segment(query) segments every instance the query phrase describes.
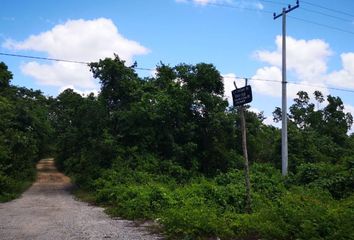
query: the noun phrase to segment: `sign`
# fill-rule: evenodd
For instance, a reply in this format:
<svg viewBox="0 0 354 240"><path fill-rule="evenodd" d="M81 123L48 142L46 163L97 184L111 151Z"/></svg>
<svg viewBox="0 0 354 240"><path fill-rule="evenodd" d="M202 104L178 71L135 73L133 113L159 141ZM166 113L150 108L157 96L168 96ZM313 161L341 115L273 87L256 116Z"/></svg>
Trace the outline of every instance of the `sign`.
<svg viewBox="0 0 354 240"><path fill-rule="evenodd" d="M233 103L234 106L238 106L243 105L252 101L252 91L251 86L248 85L242 88L239 88L232 91Z"/></svg>

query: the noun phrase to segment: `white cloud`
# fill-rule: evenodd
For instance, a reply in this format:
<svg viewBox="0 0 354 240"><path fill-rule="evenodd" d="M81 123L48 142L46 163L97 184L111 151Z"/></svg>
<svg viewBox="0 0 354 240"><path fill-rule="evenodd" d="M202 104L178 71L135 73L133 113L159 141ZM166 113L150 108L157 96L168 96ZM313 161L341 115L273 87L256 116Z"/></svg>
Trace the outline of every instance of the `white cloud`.
<svg viewBox="0 0 354 240"><path fill-rule="evenodd" d="M255 92L265 95L276 97L280 97L282 94L282 73L280 68L275 66L266 67L260 68L255 72L257 73L252 77L252 86ZM311 94L315 91L319 90L325 95L329 93L329 92L324 83L318 83L314 86L310 86L314 84L306 81L300 81L296 84L288 83L287 86L287 97L291 99L296 98L299 91L305 91Z"/></svg>
<svg viewBox="0 0 354 240"><path fill-rule="evenodd" d="M220 4L227 3L229 4L233 1L229 0L193 0L193 2L199 5L215 4Z"/></svg>
<svg viewBox="0 0 354 240"><path fill-rule="evenodd" d="M340 71L335 71L328 76L328 82L333 85L335 86L347 88L354 88L354 53L353 52L349 53L345 53L341 54L341 58L343 67Z"/></svg>
<svg viewBox="0 0 354 240"><path fill-rule="evenodd" d="M281 93L281 69L278 69L280 68L276 66L273 66L269 67L264 67L257 70L255 75L251 78L256 80L252 81L252 86L254 90L255 91L264 95L277 96Z"/></svg>
<svg viewBox="0 0 354 240"><path fill-rule="evenodd" d="M32 35L23 41L15 41L9 38L2 46L14 50L29 50L47 53L48 57L86 62L97 61L102 58L109 57L113 57L113 53L117 53L121 59L127 60L127 64L131 64L135 55L147 54L149 50L137 42L127 39L119 33L117 28L110 19L102 18L91 20L69 20L63 24L57 25L50 30L36 35ZM80 89L90 89L98 86L92 78L91 74L86 66L77 64L57 62L49 64L42 64L35 62L30 62L23 65L22 69L24 73L33 77L41 84L62 87L67 85L71 85Z"/></svg>
<svg viewBox="0 0 354 240"><path fill-rule="evenodd" d="M224 87L224 94L229 104L229 106L232 106L233 104L232 96L231 91L235 89L234 82L238 83L237 82L236 79L236 75L232 73L228 73L230 74L224 74L222 75L223 79Z"/></svg>
<svg viewBox="0 0 354 240"><path fill-rule="evenodd" d="M275 127L279 128L281 127L281 123L276 123L273 121L273 117L272 115L268 116L264 116L264 112L254 107L250 107L248 110L257 114L258 114L262 113L264 118L263 123L267 125L271 125Z"/></svg>
<svg viewBox="0 0 354 240"><path fill-rule="evenodd" d="M68 85L71 85L82 88L97 88L96 82L92 78L92 74L89 70L89 66L76 64L61 62L57 62L50 64L41 64L37 62L29 62L21 66L21 71L25 74L30 76L37 80L37 82L41 85L60 87Z"/></svg>
<svg viewBox="0 0 354 240"><path fill-rule="evenodd" d="M281 128L281 122L274 122L272 114L271 116L267 116L263 122L264 124L273 126L279 128Z"/></svg>
<svg viewBox="0 0 354 240"><path fill-rule="evenodd" d="M287 81L291 82L295 81L298 84L287 84L287 93L289 98L293 98L296 97L296 93L301 90L311 93L319 89L325 94L329 92L326 86L325 77L327 73L327 62L328 58L332 53L328 45L325 41L317 39L307 40L298 40L291 37L287 37ZM277 97L281 96L281 79L282 40L281 36L277 36L275 41L276 45L276 51L268 51L264 50L256 51L254 55L257 59L270 65L257 70L253 78L259 79L273 80L277 82L261 81L255 81L253 85L255 90L256 91L262 94Z"/></svg>
<svg viewBox="0 0 354 240"><path fill-rule="evenodd" d="M354 106L348 104L344 104L344 112L347 113L351 113L351 114L354 118ZM351 128L348 133L349 134L350 134L354 133L354 126L353 124Z"/></svg>
<svg viewBox="0 0 354 240"><path fill-rule="evenodd" d="M257 114L261 114L259 113L263 112L258 109L254 107L250 107L248 110L248 111L256 113Z"/></svg>
<svg viewBox="0 0 354 240"><path fill-rule="evenodd" d="M319 39L305 40L298 40L294 38L288 36L286 39L287 43L287 69L296 73L300 80L315 82L313 81L320 82L324 80L318 77L323 75L327 70L327 63L328 57L332 54L328 44L324 41ZM282 36L277 36L275 42L277 47L275 51L258 51L254 54L258 60L262 61L274 66L281 67L282 51Z"/></svg>
<svg viewBox="0 0 354 240"><path fill-rule="evenodd" d="M258 2L259 3L255 3L255 7L260 10L263 10L264 9L264 5Z"/></svg>
<svg viewBox="0 0 354 240"><path fill-rule="evenodd" d="M87 96L92 93L96 96L98 96L98 92L99 93L97 89L90 89L92 90L88 89L83 91L75 88L73 85L67 85L62 87L61 87L58 92L58 94L59 94L65 90L67 89L71 89L75 92L83 96Z"/></svg>
<svg viewBox="0 0 354 240"><path fill-rule="evenodd" d="M354 106L348 104L344 104L344 112L347 113L351 113L354 117Z"/></svg>
<svg viewBox="0 0 354 240"><path fill-rule="evenodd" d="M233 0L174 0L178 3L186 3L191 2L196 4L197 5L206 6L204 5L213 4L227 4L231 6L235 6L241 8L249 8L251 7L260 10L264 9L264 8L263 4L258 1L240 0L237 1Z"/></svg>
<svg viewBox="0 0 354 240"><path fill-rule="evenodd" d="M216 0L193 0L193 2L195 2L197 4L204 5L212 3L215 3L219 1Z"/></svg>

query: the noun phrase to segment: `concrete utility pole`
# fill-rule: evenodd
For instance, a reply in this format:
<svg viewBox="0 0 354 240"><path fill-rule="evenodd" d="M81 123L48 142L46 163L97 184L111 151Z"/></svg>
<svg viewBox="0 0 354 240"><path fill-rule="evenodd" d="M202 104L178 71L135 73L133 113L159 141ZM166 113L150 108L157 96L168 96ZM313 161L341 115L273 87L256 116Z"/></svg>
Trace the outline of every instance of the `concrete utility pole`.
<svg viewBox="0 0 354 240"><path fill-rule="evenodd" d="M282 16L282 176L286 176L288 172L288 145L287 122L287 95L286 82L287 84L286 75L286 14L299 7L299 1L297 0L296 5L294 6L288 5L288 8L283 8L282 13L278 14L277 16L275 12L273 15L274 20Z"/></svg>

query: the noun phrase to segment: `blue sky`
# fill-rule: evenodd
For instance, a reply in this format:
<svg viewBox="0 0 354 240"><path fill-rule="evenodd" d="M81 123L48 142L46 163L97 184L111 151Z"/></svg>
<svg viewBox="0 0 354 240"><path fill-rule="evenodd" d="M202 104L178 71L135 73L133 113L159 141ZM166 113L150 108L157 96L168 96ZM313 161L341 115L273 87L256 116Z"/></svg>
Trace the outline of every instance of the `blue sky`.
<svg viewBox="0 0 354 240"><path fill-rule="evenodd" d="M228 97L233 87L233 77L248 77L256 79L281 80L281 19L273 20L272 13L279 12L288 4L295 5L295 0L148 0L104 0L100 1L82 0L41 1L37 0L1 0L0 33L0 52L82 61L96 61L100 58L109 57L117 53L129 63L137 61L139 67L152 69L161 61L172 66L181 63L195 64L201 62L213 63L225 78L225 92ZM288 84L289 106L298 89L312 92L318 89L324 93L339 96L343 99L346 109L354 114L354 86L354 13L354 1L350 0L327 1L321 0L300 1L300 7L289 14L287 21L288 51L288 81L302 85ZM70 87L81 93L99 90L98 82L93 79L86 66L78 64L54 62L5 56L0 55L0 60L6 63L14 74L13 84L41 90L48 95L56 95L65 88ZM267 123L271 122L271 113L275 107L281 105L281 84L267 81L249 80L253 90L254 101L250 104L255 111L264 111ZM154 71L137 71L142 76L150 76ZM337 91L332 88L346 89L351 91ZM239 85L243 85L243 80L235 79Z"/></svg>

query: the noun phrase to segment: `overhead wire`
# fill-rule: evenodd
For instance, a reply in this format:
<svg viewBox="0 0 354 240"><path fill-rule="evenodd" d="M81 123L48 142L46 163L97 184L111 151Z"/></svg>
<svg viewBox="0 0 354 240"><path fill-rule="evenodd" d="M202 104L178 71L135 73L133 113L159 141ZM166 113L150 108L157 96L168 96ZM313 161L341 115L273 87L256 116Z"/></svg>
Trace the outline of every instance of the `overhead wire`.
<svg viewBox="0 0 354 240"><path fill-rule="evenodd" d="M206 3L203 3L203 5L212 6L227 8L243 10L250 11L261 12L268 13L273 14L271 13L273 12L258 8L253 8L241 6L238 6L229 4L215 3L210 2ZM191 3L195 3L192 1L187 1L187 2Z"/></svg>
<svg viewBox="0 0 354 240"><path fill-rule="evenodd" d="M296 20L308 23L326 28L333 30L338 31L349 34L354 35L354 31L346 30L342 28L337 27L321 23L314 21L301 18L292 16L289 15L288 17ZM256 8L249 8L238 6L228 4L218 3L212 3L208 2L210 3L203 3L203 5L220 7L227 8L241 9L251 11L261 12L262 13L273 14L274 12L262 9ZM306 11L311 12L342 21L344 21L350 23L350 21L351 20L340 17L314 10L306 8L303 10ZM328 10L332 10L334 12L343 14L354 17L354 15L349 14L342 11L329 8L317 4L313 4L309 2L301 0L300 3L305 3ZM283 5L285 4L277 1L269 0L262 0L260 1L279 5L281 4ZM194 3L194 2L190 0L189 3Z"/></svg>
<svg viewBox="0 0 354 240"><path fill-rule="evenodd" d="M302 8L298 8L305 11L314 13L320 15L328 17L339 20L345 22L351 23L352 21L346 18L344 18L336 16L329 14L319 11L310 9L304 7L300 7Z"/></svg>
<svg viewBox="0 0 354 240"><path fill-rule="evenodd" d="M290 16L286 16L289 18L304 22L319 26L334 30L342 32L349 34L354 35L354 32L352 31L351 31L336 27L325 24L320 23L313 21L289 15Z"/></svg>
<svg viewBox="0 0 354 240"><path fill-rule="evenodd" d="M269 3L277 5L282 5L283 7L284 4L285 3L271 0L259 0L262 2Z"/></svg>
<svg viewBox="0 0 354 240"><path fill-rule="evenodd" d="M40 60L44 60L60 62L65 62L72 63L83 64L87 65L90 63L88 62L79 61L69 60L59 59L55 58L51 58L35 56L26 55L5 53L1 52L0 55L7 56L17 57L24 58L35 59Z"/></svg>
<svg viewBox="0 0 354 240"><path fill-rule="evenodd" d="M354 17L354 15L350 13L340 10L327 7L319 4L313 3L309 1L303 0L301 0L299 1L301 5L305 4L306 5L322 9L328 11L338 14L345 15L345 16ZM341 19L347 21L349 20L347 19L346 19L321 12L309 9L306 9L309 11L316 12L322 15L335 18ZM277 1L273 0L259 0L262 2L269 3L277 5L284 5L284 2ZM301 7L303 9L304 9L302 5Z"/></svg>
<svg viewBox="0 0 354 240"><path fill-rule="evenodd" d="M354 93L354 90L347 89L341 88L332 87L324 86L309 84L304 84L296 82L295 82L289 81L291 82L287 82L290 84L304 86L318 88L327 89L332 90L345 92Z"/></svg>
<svg viewBox="0 0 354 240"><path fill-rule="evenodd" d="M354 90L347 89L343 88L338 88L334 87L317 85L311 84L306 84L293 81L287 81L288 84L305 86L308 87L313 87L317 88L333 90L345 92L354 93ZM259 81L266 82L281 83L281 80L268 79L264 79L249 77L244 77L238 76L240 77L230 76L223 76L223 78L236 79L247 79L250 81Z"/></svg>
<svg viewBox="0 0 354 240"><path fill-rule="evenodd" d="M312 6L316 7L329 11L344 15L352 17L354 17L354 15L350 13L344 11L331 8L318 4L313 3L309 1L301 0L301 4L302 3Z"/></svg>
<svg viewBox="0 0 354 240"><path fill-rule="evenodd" d="M43 57L26 55L17 54L7 53L0 52L0 55L7 56L25 58L30 59L45 60L50 61L63 62L79 64L89 65L90 63L91 62L78 61L74 60L70 60L54 58ZM155 69L144 68L138 67L134 67L134 69L141 70L152 71Z"/></svg>
<svg viewBox="0 0 354 240"><path fill-rule="evenodd" d="M37 56L26 55L7 53L0 52L0 55L7 56L22 58L33 59L50 61L63 62L78 64L82 64L89 65L89 62L70 60L54 58L41 57ZM276 83L281 83L281 81L280 80L270 79L256 78L252 77L234 76L222 76L223 78L228 79L247 79L251 81L271 82ZM293 81L288 81L287 83L296 85L300 85L309 87L324 88L332 90L347 92L354 93L354 90L346 89L342 88L328 87L318 85L304 84ZM132 67L137 70L148 71L153 71L157 70L155 68L137 67Z"/></svg>

